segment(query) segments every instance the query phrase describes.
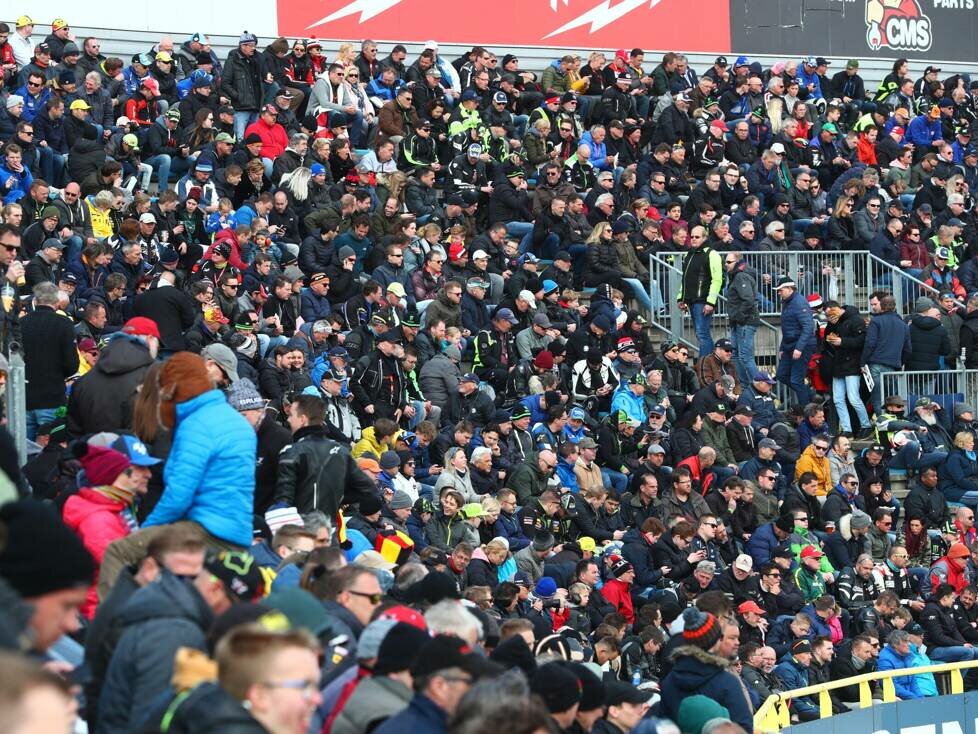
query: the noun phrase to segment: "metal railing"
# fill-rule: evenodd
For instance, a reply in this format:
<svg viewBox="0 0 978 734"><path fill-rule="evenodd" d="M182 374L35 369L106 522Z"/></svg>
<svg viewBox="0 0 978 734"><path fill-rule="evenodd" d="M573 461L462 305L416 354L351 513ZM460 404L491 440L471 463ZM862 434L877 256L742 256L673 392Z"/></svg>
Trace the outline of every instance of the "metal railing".
<svg viewBox="0 0 978 734"><path fill-rule="evenodd" d="M680 293L682 275L681 266L683 253L663 253L650 255L649 267L653 305L657 305L660 294L663 307L658 316L664 330L695 348L697 343L691 319L688 313L680 309L674 294ZM779 328L768 320L763 318L755 336L755 354L760 363L764 363L766 357L773 365L780 339ZM730 325L726 310L726 300L721 292L710 326L715 336L730 336Z"/></svg>
<svg viewBox="0 0 978 734"><path fill-rule="evenodd" d="M825 719L834 715L830 692L840 688L857 685L859 689L859 708L867 708L873 705L871 682L882 682L882 702L889 703L898 701L892 678L910 675L931 674L948 674L950 679L949 694L964 693L962 670L978 668L978 661L967 661L875 672L810 686L772 695L765 700L754 715L754 731L771 734L791 725L790 712L791 699L818 696L819 718Z"/></svg>
<svg viewBox="0 0 978 734"><path fill-rule="evenodd" d="M907 412L912 411L913 406L912 401L921 396L926 396L939 403L946 412L949 425L953 418L952 411L954 402L962 402L973 406L978 398L978 369L964 369L959 367L963 362L963 358L958 368L935 371L902 371L884 372L880 375L883 395L898 395L904 397L910 404Z"/></svg>

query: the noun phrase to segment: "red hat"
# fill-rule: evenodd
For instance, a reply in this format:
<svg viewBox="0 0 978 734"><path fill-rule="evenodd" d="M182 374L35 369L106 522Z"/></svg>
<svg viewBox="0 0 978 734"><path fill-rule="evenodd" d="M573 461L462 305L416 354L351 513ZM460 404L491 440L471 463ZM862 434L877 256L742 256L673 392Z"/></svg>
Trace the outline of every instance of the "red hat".
<svg viewBox="0 0 978 734"><path fill-rule="evenodd" d="M154 96L158 96L160 91L158 82L152 77L147 77L142 80L141 84L144 88L148 89L152 92Z"/></svg>
<svg viewBox="0 0 978 734"><path fill-rule="evenodd" d="M419 612L409 607L402 605L397 605L387 609L381 614L379 618L384 619L391 619L397 622L408 624L422 630L427 630L427 625L424 616Z"/></svg>
<svg viewBox="0 0 978 734"><path fill-rule="evenodd" d="M79 461L84 469L88 486L101 486L112 485L121 473L131 465L129 458L120 452L110 448L97 446L87 446L85 455L79 457Z"/></svg>
<svg viewBox="0 0 978 734"><path fill-rule="evenodd" d="M719 129L726 133L728 129L727 125L724 121L719 119L715 119L710 123L710 127Z"/></svg>
<svg viewBox="0 0 978 734"><path fill-rule="evenodd" d="M615 53L615 58L621 59L626 61L629 59L629 55L625 49L618 49Z"/></svg>
<svg viewBox="0 0 978 734"><path fill-rule="evenodd" d="M355 169L351 169L345 176L346 181L359 182L360 180L360 176L359 172Z"/></svg>
<svg viewBox="0 0 978 734"><path fill-rule="evenodd" d="M904 128L900 126L894 126L891 130L891 132L896 132L898 135L903 136L905 132Z"/></svg>
<svg viewBox="0 0 978 734"><path fill-rule="evenodd" d="M766 614L766 610L761 607L755 602L750 600L744 602L737 607L737 612L740 614L752 613L759 614Z"/></svg>
<svg viewBox="0 0 978 734"><path fill-rule="evenodd" d="M823 300L820 294L816 292L811 294L807 296L807 300L809 307L813 309L821 307L823 304Z"/></svg>
<svg viewBox="0 0 978 734"><path fill-rule="evenodd" d="M160 338L160 333L156 322L146 317L133 317L124 324L122 331L127 334L139 336L152 336L158 339Z"/></svg>
<svg viewBox="0 0 978 734"><path fill-rule="evenodd" d="M953 543L947 553L947 558L962 558L967 557L971 554L966 545L962 543Z"/></svg>
<svg viewBox="0 0 978 734"><path fill-rule="evenodd" d="M555 95L550 97L546 98L545 103L548 104L559 104L560 102L560 97Z"/></svg>
<svg viewBox="0 0 978 734"><path fill-rule="evenodd" d="M634 340L630 337L625 336L618 339L617 342L617 351L621 351L629 349L634 349L635 345Z"/></svg>
<svg viewBox="0 0 978 734"><path fill-rule="evenodd" d="M540 369L551 370L554 365L554 358L552 353L546 350L542 350L534 357L533 364Z"/></svg>
<svg viewBox="0 0 978 734"><path fill-rule="evenodd" d="M218 322L222 324L226 324L230 321L228 317L224 316L222 310L218 307L213 308L205 308L203 312L204 320L212 322Z"/></svg>
<svg viewBox="0 0 978 734"><path fill-rule="evenodd" d="M802 550L800 554L801 559L814 558L820 558L824 555L819 549L812 545L806 545Z"/></svg>

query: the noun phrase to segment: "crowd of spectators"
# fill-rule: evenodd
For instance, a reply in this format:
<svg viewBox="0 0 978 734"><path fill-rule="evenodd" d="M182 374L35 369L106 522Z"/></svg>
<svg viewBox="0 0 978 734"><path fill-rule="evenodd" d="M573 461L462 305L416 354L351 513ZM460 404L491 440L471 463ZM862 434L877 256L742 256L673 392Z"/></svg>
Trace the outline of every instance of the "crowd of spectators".
<svg viewBox="0 0 978 734"><path fill-rule="evenodd" d="M98 38L75 39L66 20L53 20L48 37L27 15L1 27L0 396L14 350L26 361L26 417L28 461L20 467L10 433L0 434L0 730L17 733L70 731L79 716L92 732L454 732L730 734L753 731L753 714L771 694L890 669L899 699L939 695L935 679L912 668L978 657L978 467L975 408L951 396L938 374L911 397L884 394L882 374L905 369L924 374L978 365L978 218L970 191L978 182L978 150L970 144L978 82L928 66L918 80L902 58L873 92L852 59L836 74L821 56L771 65L720 56L700 74L677 52L646 65L642 49L561 56L539 73L481 46L450 60L430 41L413 60L402 45L343 44L331 60L317 39L260 41L247 30L223 60L200 32L177 44L169 37L129 59L103 56ZM884 267L843 274L867 292L868 315L798 272L759 273L746 253L872 253ZM773 370L757 366L754 343L762 307L778 310L780 338ZM669 300L689 314L697 345L654 325ZM675 294L648 268L653 254L682 270ZM860 705L858 684L832 690L835 713ZM818 699L793 698L792 721L819 718Z"/></svg>

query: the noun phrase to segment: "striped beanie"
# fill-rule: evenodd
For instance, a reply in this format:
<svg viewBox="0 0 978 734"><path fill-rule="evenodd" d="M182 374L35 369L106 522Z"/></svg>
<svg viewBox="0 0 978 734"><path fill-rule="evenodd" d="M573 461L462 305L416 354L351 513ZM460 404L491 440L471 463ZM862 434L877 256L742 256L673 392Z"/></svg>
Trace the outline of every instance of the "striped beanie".
<svg viewBox="0 0 978 734"><path fill-rule="evenodd" d="M684 642L691 644L706 650L710 650L720 638L721 634L719 622L713 614L702 611L695 607L690 607L683 611L684 628L683 633Z"/></svg>

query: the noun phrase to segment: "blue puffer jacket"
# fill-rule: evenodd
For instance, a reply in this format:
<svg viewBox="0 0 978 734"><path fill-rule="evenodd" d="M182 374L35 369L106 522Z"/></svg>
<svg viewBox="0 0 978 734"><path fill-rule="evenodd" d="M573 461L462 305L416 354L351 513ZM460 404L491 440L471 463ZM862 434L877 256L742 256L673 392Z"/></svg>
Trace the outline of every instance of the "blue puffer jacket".
<svg viewBox="0 0 978 734"><path fill-rule="evenodd" d="M752 557L755 567L760 568L769 563L770 563L772 554L780 544L774 532L774 523L772 522L758 527L755 533L753 533L747 543L746 548L747 553Z"/></svg>
<svg viewBox="0 0 978 734"><path fill-rule="evenodd" d="M808 355L815 349L815 339L814 324L811 311L805 298L796 291L787 300L783 301L781 319L782 340L780 347L781 351L788 352L797 349ZM785 356L790 358L790 353Z"/></svg>
<svg viewBox="0 0 978 734"><path fill-rule="evenodd" d="M223 394L217 390L211 390L176 406L176 423L172 446L164 472L165 492L143 526L169 524L181 520L194 520L217 538L244 547L250 546L252 538L252 513L254 497L257 436L250 424L228 404Z"/></svg>
<svg viewBox="0 0 978 734"><path fill-rule="evenodd" d="M785 690L792 690L806 687L810 685L808 669L800 664L793 657L789 656L775 667L774 674L784 682ZM809 697L792 698L792 706L797 713L818 713L818 708Z"/></svg>
<svg viewBox="0 0 978 734"><path fill-rule="evenodd" d="M867 326L861 360L861 364L881 364L899 370L910 352L911 347L909 326L894 312L883 312L873 316Z"/></svg>
<svg viewBox="0 0 978 734"><path fill-rule="evenodd" d="M942 139L941 121L932 119L926 114L922 114L912 119L906 129L905 141L919 147L923 147L929 149L934 141Z"/></svg>
<svg viewBox="0 0 978 734"><path fill-rule="evenodd" d="M811 633L813 637L823 636L831 638L832 630L828 623L817 614L812 604L808 604L800 611L808 616L811 624Z"/></svg>
<svg viewBox="0 0 978 734"><path fill-rule="evenodd" d="M740 679L728 670L729 661L693 646L683 646L675 649L675 665L661 684L661 713L673 721L677 720L679 705L687 696L706 695L727 709L730 719L749 732L753 726L749 695Z"/></svg>
<svg viewBox="0 0 978 734"><path fill-rule="evenodd" d="M912 650L905 656L900 655L887 643L880 652L878 659L878 671L903 669L914 667L915 654ZM892 678L897 696L901 699L909 699L922 698L925 694L920 690L916 675L905 675Z"/></svg>
<svg viewBox="0 0 978 734"><path fill-rule="evenodd" d="M164 571L159 580L136 591L121 610L118 619L121 635L107 672L99 701L99 734L123 734L137 730L147 708L170 684L177 648L184 647L206 650L204 631L211 625L213 615L207 604L191 583Z"/></svg>

